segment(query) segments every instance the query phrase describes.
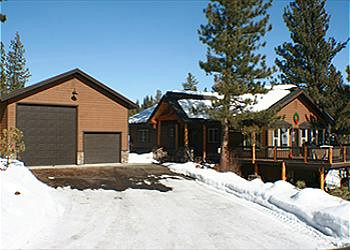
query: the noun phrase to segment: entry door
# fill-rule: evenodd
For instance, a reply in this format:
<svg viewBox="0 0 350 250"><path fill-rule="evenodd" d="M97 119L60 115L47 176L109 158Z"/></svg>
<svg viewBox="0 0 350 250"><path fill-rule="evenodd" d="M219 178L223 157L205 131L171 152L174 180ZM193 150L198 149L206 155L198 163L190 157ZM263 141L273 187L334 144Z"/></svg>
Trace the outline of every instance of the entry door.
<svg viewBox="0 0 350 250"><path fill-rule="evenodd" d="M21 158L27 166L44 165L53 165L76 164L76 142L77 138L76 127L76 108L74 107L53 106L17 104L16 118L16 127L20 129L24 134L24 141L26 149L24 153L20 155Z"/></svg>
<svg viewBox="0 0 350 250"><path fill-rule="evenodd" d="M101 163L117 163L121 162L121 140L120 133L100 133L91 132L87 133L84 133L84 164Z"/></svg>

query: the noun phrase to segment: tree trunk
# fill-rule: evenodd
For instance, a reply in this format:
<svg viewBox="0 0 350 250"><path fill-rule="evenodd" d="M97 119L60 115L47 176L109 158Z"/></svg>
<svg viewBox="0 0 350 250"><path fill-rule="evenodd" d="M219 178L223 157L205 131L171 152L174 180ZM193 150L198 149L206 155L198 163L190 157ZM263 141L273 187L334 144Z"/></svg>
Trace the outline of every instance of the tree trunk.
<svg viewBox="0 0 350 250"><path fill-rule="evenodd" d="M222 172L226 172L229 170L230 160L229 140L229 127L227 123L228 122L225 122L223 132L223 137L221 149L220 162L220 169Z"/></svg>

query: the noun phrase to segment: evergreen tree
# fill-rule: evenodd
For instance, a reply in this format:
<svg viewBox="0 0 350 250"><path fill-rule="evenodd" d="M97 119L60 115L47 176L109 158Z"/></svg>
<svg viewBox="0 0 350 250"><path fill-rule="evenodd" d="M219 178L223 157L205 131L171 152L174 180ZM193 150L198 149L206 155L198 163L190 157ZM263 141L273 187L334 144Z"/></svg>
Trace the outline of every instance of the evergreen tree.
<svg viewBox="0 0 350 250"><path fill-rule="evenodd" d="M141 111L140 108L139 100L136 100L136 103L135 103L137 107L137 108L129 110L129 117L134 115L140 112Z"/></svg>
<svg viewBox="0 0 350 250"><path fill-rule="evenodd" d="M162 95L162 92L159 90L157 90L156 93L154 100L154 105L158 104L161 99Z"/></svg>
<svg viewBox="0 0 350 250"><path fill-rule="evenodd" d="M7 19L6 15L5 15L1 13L0 14L0 22L5 22ZM0 5L1 3L2 2L4 1L2 0L0 0Z"/></svg>
<svg viewBox="0 0 350 250"><path fill-rule="evenodd" d="M349 64L346 68L346 74L347 74L346 78L349 83L350 83L350 68Z"/></svg>
<svg viewBox="0 0 350 250"><path fill-rule="evenodd" d="M7 82L8 87L10 91L16 90L24 87L26 82L27 82L31 75L28 68L26 68L26 60L24 56L25 50L23 45L20 39L18 32L16 32L15 38L11 41L7 58L6 68Z"/></svg>
<svg viewBox="0 0 350 250"><path fill-rule="evenodd" d="M215 82L214 88L223 98L215 101L213 105L214 112L211 112L214 117L222 122L223 126L223 135L220 164L221 170L226 171L229 167L229 129L232 127L237 129L241 129L239 126L242 120L254 120L253 113L247 112L247 106L255 101L251 99L242 99L241 95L246 94L256 94L265 92L263 80L271 76L272 70L266 66L265 56L255 52L265 46L265 42L261 41L262 37L272 28L268 23L269 17L267 10L271 5L271 1L257 0L211 0L206 9L205 14L208 20L207 25L201 25L199 32L200 37L200 41L208 46L207 57L206 62L200 61L200 66L208 74L213 74ZM239 166L232 166L235 173L240 174Z"/></svg>
<svg viewBox="0 0 350 250"><path fill-rule="evenodd" d="M285 8L283 18L286 25L291 33L292 42L286 42L279 46L275 49L278 56L276 63L282 73L281 78L284 83L294 84L304 89L309 96L322 108L328 112L334 117L339 129L339 111L343 109L346 105L342 100L337 99L344 95L345 88L341 73L337 71L332 62L337 53L345 47L348 41L341 43L336 42L333 37L326 39L330 18L325 9L326 0L297 0L291 3Z"/></svg>
<svg viewBox="0 0 350 250"><path fill-rule="evenodd" d="M197 91L197 88L198 82L195 77L195 76L190 73L188 73L188 75L186 79L186 82L182 83L183 89L183 90L190 91Z"/></svg>
<svg viewBox="0 0 350 250"><path fill-rule="evenodd" d="M6 55L4 45L1 41L0 44L0 80L0 96L7 93L8 91L8 87L6 81L6 67L5 69L6 63Z"/></svg>

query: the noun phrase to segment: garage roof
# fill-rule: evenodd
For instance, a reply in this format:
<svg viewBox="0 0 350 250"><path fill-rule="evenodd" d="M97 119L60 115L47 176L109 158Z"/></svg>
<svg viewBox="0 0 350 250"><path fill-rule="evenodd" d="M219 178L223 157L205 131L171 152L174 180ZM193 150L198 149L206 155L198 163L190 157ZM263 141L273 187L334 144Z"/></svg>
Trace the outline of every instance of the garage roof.
<svg viewBox="0 0 350 250"><path fill-rule="evenodd" d="M77 68L72 70L40 82L22 89L19 89L12 92L4 95L0 97L0 103L15 101L22 98L27 97L35 93L45 90L75 77L92 87L96 90L104 94L115 101L128 108L132 109L137 107L135 103L130 100L89 75L81 70Z"/></svg>

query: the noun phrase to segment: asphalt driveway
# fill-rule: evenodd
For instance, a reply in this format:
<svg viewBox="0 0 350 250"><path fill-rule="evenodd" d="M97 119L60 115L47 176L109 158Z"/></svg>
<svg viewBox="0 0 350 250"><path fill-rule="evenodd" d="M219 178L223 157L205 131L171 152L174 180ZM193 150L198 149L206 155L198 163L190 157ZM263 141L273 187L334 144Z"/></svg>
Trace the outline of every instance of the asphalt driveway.
<svg viewBox="0 0 350 250"><path fill-rule="evenodd" d="M183 178L188 178L171 172L168 168L158 165L152 164L136 165L107 166L101 167L80 167L54 168L36 168L31 170L36 177L43 182L54 188L61 187L65 187L69 186L73 189L83 190L88 189L103 189L108 190L123 191L129 188L134 189L138 189L157 190L163 192L172 190L172 188L161 183L160 180L167 178L177 179L181 176Z"/></svg>

